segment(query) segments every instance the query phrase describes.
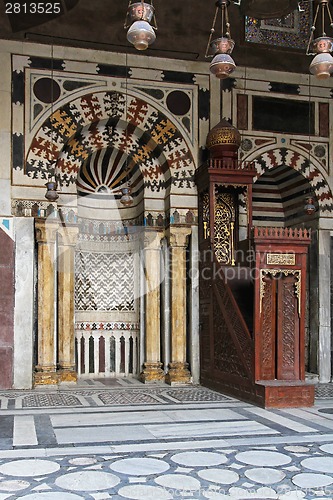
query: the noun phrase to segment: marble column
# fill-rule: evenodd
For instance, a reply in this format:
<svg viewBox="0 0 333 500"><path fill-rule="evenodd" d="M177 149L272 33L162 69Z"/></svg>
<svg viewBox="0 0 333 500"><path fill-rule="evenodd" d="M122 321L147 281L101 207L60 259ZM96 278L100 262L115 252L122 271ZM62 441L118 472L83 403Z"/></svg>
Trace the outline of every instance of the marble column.
<svg viewBox="0 0 333 500"><path fill-rule="evenodd" d="M160 294L161 272L161 240L162 234L155 231L150 232L146 231L144 239L144 247L143 251L144 255L145 277L145 358L143 365L143 370L140 375L141 382L150 383L164 381L164 373L160 357Z"/></svg>
<svg viewBox="0 0 333 500"><path fill-rule="evenodd" d="M58 357L59 379L62 382L77 382L77 374L75 370L75 341L74 318L75 311L74 304L75 271L74 266L75 248L78 235L78 228L74 226L59 227L58 236Z"/></svg>
<svg viewBox="0 0 333 500"><path fill-rule="evenodd" d="M199 251L198 226L192 226L191 230L190 253L190 285L189 308L189 338L190 342L189 351L192 378L194 384L199 384L200 380L200 349L199 326L199 258L200 260Z"/></svg>
<svg viewBox="0 0 333 500"><path fill-rule="evenodd" d="M188 368L188 364L186 361L186 251L190 229L182 227L183 228L172 228L169 233L169 238L171 258L171 361L169 365L169 370L166 376L166 382L170 384L183 384L192 382L191 374Z"/></svg>
<svg viewBox="0 0 333 500"><path fill-rule="evenodd" d="M58 380L56 369L55 342L55 265L56 257L55 250L56 238L58 227L58 221L40 220L36 220L35 226L36 238L38 245L38 346L38 362L34 379L35 385L39 385L56 384Z"/></svg>
<svg viewBox="0 0 333 500"><path fill-rule="evenodd" d="M14 323L14 389L31 389L33 384L33 376L34 360L33 356L34 316L34 280L35 250L34 219L30 217L17 217L15 220L15 239L17 243L15 251L15 300Z"/></svg>
<svg viewBox="0 0 333 500"><path fill-rule="evenodd" d="M330 258L331 247L330 232L329 230L320 229L318 235L318 245L319 255L318 260L319 278L318 282L319 288L318 292L319 312L318 318L319 322L319 350L318 354L319 376L319 381L322 383L326 383L331 381L331 300L331 285L330 281L331 277Z"/></svg>

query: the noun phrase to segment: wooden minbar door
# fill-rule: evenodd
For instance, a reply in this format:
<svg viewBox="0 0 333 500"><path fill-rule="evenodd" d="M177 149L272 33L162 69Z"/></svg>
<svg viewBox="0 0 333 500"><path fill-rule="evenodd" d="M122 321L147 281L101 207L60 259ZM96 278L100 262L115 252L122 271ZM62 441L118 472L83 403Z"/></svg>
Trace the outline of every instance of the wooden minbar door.
<svg viewBox="0 0 333 500"><path fill-rule="evenodd" d="M305 229L283 228L262 228L258 227L253 229L253 241L255 252L255 269L256 273L255 286L255 380L257 387L265 392L265 406L308 406L313 404L314 392L314 386L305 383L305 319L306 297L306 261L308 248L311 239L309 231Z"/></svg>
<svg viewBox="0 0 333 500"><path fill-rule="evenodd" d="M196 180L199 197L199 237L200 263L199 286L200 330L200 381L204 385L244 399L249 395L254 401L254 357L253 338L229 284L229 276L237 273L237 251L241 240L249 241L249 229L251 225L252 203L252 185L256 171L253 164L238 160L238 150L240 142L240 133L223 119L208 135L207 142L210 158L196 171Z"/></svg>

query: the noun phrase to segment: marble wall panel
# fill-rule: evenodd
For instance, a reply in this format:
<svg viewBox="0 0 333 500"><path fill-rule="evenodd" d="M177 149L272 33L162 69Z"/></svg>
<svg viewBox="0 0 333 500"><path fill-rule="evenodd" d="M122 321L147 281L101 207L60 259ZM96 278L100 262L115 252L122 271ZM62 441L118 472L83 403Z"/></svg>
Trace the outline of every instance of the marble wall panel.
<svg viewBox="0 0 333 500"><path fill-rule="evenodd" d="M16 218L15 223L16 254L15 283L16 294L15 299L14 324L14 338L15 342L14 357L14 387L17 389L28 389L32 387L33 352L34 320L34 291L35 287L34 278L35 252L34 229L34 218Z"/></svg>
<svg viewBox="0 0 333 500"><path fill-rule="evenodd" d="M14 253L14 243L12 239L4 230L0 228L0 246L1 250L0 257L0 272L1 276L0 299L0 388L4 389L11 388L13 381L13 358L14 336L14 297L15 293L14 282L14 268L15 264Z"/></svg>

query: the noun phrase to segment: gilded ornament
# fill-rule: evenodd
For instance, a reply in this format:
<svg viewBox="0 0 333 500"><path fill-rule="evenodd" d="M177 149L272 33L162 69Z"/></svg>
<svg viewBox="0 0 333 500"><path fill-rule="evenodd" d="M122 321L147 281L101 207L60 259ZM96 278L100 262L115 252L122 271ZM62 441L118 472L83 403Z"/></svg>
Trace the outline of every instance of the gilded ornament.
<svg viewBox="0 0 333 500"><path fill-rule="evenodd" d="M213 130L208 134L207 141L207 148L210 149L215 146L219 145L228 144L235 145L239 146L241 141L240 135L237 129L225 128Z"/></svg>

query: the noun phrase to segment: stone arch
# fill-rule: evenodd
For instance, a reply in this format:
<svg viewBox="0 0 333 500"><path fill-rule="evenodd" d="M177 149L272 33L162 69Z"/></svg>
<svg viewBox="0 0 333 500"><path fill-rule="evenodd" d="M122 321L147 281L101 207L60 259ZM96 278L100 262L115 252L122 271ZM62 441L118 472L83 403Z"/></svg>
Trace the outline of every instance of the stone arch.
<svg viewBox="0 0 333 500"><path fill-rule="evenodd" d="M315 160L311 158L311 160L303 154L295 150L281 147L267 150L262 152L258 152L245 160L253 160L257 173L257 177L254 178L254 182L263 174L269 170L279 166L289 166L304 176L308 181L317 199L320 211L323 212L333 212L333 198L331 190L326 180L315 164Z"/></svg>
<svg viewBox="0 0 333 500"><path fill-rule="evenodd" d="M172 191L177 191L177 188L192 187L194 183L195 162L187 142L177 128L164 113L142 99L116 91L104 91L88 94L77 98L58 109L46 120L34 137L27 155L25 172L29 177L47 179L50 171L55 164L62 183L68 186L75 183L82 161L96 150L111 146L126 154L138 163L147 189L159 189L163 183Z"/></svg>

